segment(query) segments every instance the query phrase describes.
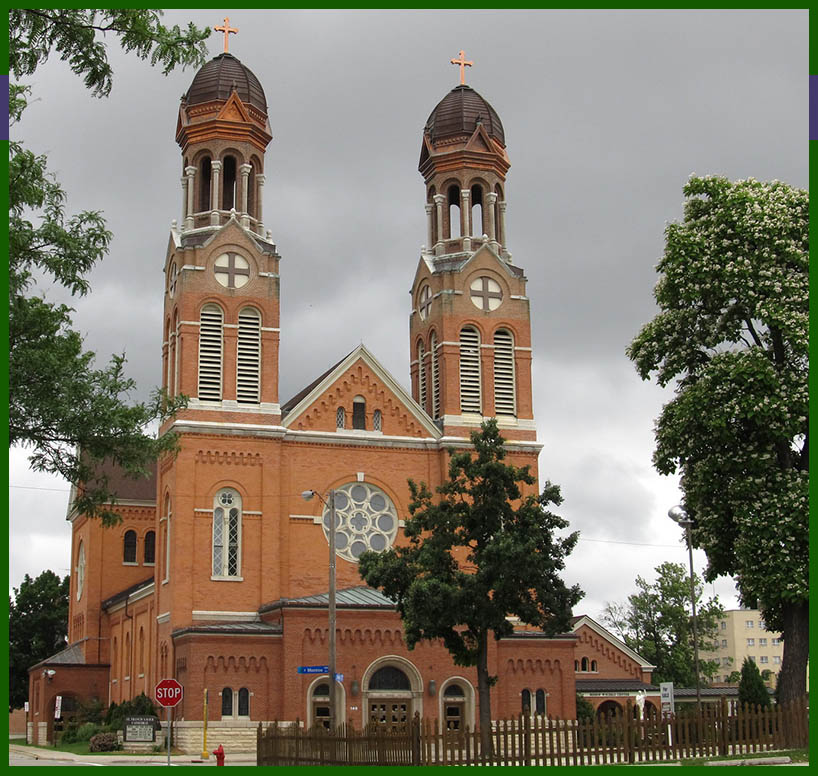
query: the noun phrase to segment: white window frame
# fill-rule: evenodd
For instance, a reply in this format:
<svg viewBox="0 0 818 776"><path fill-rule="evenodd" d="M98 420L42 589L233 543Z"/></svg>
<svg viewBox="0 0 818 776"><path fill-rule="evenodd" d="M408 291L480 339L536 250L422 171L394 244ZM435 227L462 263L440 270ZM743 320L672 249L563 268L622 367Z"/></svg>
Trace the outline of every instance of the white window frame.
<svg viewBox="0 0 818 776"><path fill-rule="evenodd" d="M242 551L242 516L243 512L241 495L236 488L221 488L216 494L214 498L213 516L211 522L211 580L218 581L242 581L241 571ZM236 537L236 569L234 574L229 573L230 555L230 511L234 508L238 510ZM221 534L222 542L220 546L221 554L218 571L216 565L216 528L218 520L221 520ZM221 503L222 494L232 494L236 503L228 504Z"/></svg>

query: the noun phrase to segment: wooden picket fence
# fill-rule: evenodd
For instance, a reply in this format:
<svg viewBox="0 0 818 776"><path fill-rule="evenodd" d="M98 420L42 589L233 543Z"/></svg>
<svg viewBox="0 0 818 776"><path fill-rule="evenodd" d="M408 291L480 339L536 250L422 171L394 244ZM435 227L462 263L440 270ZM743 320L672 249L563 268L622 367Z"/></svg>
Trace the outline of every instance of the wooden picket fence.
<svg viewBox="0 0 818 776"><path fill-rule="evenodd" d="M481 751L479 731L466 727L453 731L441 731L436 720L415 718L401 729L389 730L373 725L360 730L347 723L330 732L321 726L306 730L297 722L283 726L276 722L266 728L260 723L257 732L257 765L591 765L613 763L655 762L724 755L744 755L757 752L808 747L808 707L806 698L793 704L772 706L768 709L744 708L731 713L726 701L704 704L700 715L693 710L683 715L634 717L629 706L626 713L580 722L526 714L492 723L490 751Z"/></svg>

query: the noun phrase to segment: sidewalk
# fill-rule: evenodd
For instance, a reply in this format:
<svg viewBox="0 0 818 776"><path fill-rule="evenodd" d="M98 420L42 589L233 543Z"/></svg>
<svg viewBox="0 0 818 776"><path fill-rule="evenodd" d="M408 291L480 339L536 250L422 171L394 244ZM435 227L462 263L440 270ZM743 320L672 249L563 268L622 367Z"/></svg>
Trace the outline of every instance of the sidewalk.
<svg viewBox="0 0 818 776"><path fill-rule="evenodd" d="M76 754L51 748L25 746L9 744L9 752L22 757L45 760L66 760L88 762L98 762L105 765L127 764L132 765L155 765L167 763L167 754L141 754L127 755L120 752L101 755ZM203 760L196 755L188 754L171 754L171 765L189 765L216 766L216 758L212 754L208 760ZM256 765L256 754L249 753L227 753L225 760L225 765Z"/></svg>

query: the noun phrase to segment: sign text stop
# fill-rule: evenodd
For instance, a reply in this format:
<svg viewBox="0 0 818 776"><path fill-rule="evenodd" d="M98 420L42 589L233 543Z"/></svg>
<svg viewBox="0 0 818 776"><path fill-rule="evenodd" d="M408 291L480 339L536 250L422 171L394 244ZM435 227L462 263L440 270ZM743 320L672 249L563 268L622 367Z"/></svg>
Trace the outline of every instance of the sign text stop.
<svg viewBox="0 0 818 776"><path fill-rule="evenodd" d="M171 678L162 680L156 685L155 692L155 698L160 705L167 708L174 707L182 700L183 694L183 686L175 679Z"/></svg>

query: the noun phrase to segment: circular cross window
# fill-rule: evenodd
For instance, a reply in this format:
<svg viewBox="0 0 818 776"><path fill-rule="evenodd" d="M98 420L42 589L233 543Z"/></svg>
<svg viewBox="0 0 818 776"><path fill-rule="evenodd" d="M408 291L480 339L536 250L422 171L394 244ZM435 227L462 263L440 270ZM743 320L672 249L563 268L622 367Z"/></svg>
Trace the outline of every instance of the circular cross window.
<svg viewBox="0 0 818 776"><path fill-rule="evenodd" d="M177 273L177 266L174 262L170 268L169 272L168 281L168 289L170 297L174 297L178 278Z"/></svg>
<svg viewBox="0 0 818 776"><path fill-rule="evenodd" d="M429 285L424 285L421 290L418 297L418 310L422 320L426 320L429 314L431 308L432 298L431 290Z"/></svg>
<svg viewBox="0 0 818 776"><path fill-rule="evenodd" d="M222 286L229 288L241 288L249 281L250 275L250 266L248 260L236 253L229 252L221 255L215 260L214 267L214 271L216 279Z"/></svg>
<svg viewBox="0 0 818 776"><path fill-rule="evenodd" d="M78 602L81 598L84 587L86 564L85 550L84 543L80 542L76 572L77 575L76 596Z"/></svg>
<svg viewBox="0 0 818 776"><path fill-rule="evenodd" d="M378 487L367 483L353 482L335 490L335 510L336 550L338 555L355 563L364 551L370 550L380 552L390 548L397 534L398 524L397 512L390 498ZM329 541L330 519L329 507L325 505L322 523L325 536Z"/></svg>
<svg viewBox="0 0 818 776"><path fill-rule="evenodd" d="M486 276L481 276L472 281L470 285L470 297L473 304L480 309L484 311L492 311L498 308L502 301L502 290L499 284L491 278Z"/></svg>

